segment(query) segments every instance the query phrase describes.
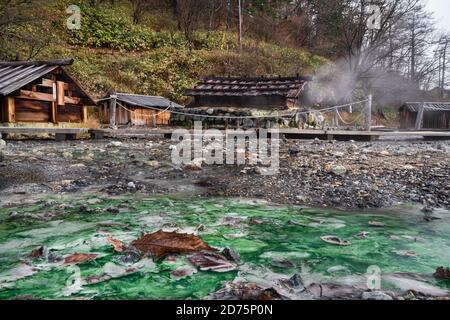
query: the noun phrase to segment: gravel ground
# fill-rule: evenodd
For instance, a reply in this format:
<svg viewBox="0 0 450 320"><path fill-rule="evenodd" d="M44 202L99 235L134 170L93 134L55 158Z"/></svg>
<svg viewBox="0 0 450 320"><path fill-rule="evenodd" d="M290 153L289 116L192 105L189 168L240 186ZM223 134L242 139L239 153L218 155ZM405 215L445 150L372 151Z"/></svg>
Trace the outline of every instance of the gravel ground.
<svg viewBox="0 0 450 320"><path fill-rule="evenodd" d="M176 166L171 162L171 141L160 138L134 140L130 139L94 141L79 141L61 142L36 140L10 141L2 148L0 159L0 201L7 202L16 196L21 198L25 194L53 194L90 191L114 195L130 192L141 192L149 194L172 194L187 193L211 196L257 198L279 203L297 204L313 207L328 207L348 209L387 207L400 203L415 203L431 208L450 208L450 141L429 142L419 141L340 142L310 141L281 141L280 152L280 169L278 175L268 176L260 174L266 169L261 166L208 165Z"/></svg>

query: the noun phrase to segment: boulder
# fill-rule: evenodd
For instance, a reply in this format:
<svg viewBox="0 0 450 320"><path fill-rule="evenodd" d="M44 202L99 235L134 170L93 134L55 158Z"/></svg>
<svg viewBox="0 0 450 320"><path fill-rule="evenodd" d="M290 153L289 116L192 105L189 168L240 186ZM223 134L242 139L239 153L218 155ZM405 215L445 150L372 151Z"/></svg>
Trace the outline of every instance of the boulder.
<svg viewBox="0 0 450 320"><path fill-rule="evenodd" d="M367 292L363 292L361 298L364 300L393 300L393 298L389 295L383 292L379 291L369 291Z"/></svg>

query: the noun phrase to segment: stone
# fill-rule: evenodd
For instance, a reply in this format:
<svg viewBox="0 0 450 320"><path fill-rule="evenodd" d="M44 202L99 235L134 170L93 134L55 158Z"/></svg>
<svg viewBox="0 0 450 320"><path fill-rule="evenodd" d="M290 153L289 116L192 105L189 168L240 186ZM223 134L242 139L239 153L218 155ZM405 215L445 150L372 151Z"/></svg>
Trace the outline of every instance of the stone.
<svg viewBox="0 0 450 320"><path fill-rule="evenodd" d="M114 141L110 142L107 146L109 148L115 148L120 147L124 144L122 142L118 141Z"/></svg>
<svg viewBox="0 0 450 320"><path fill-rule="evenodd" d="M366 292L363 292L362 295L362 299L365 300L393 300L393 298L387 294L383 292L379 291L370 291Z"/></svg>
<svg viewBox="0 0 450 320"><path fill-rule="evenodd" d="M4 140L0 139L0 150L4 149L6 146L6 142Z"/></svg>
<svg viewBox="0 0 450 320"><path fill-rule="evenodd" d="M328 173L332 173L336 175L343 175L347 173L348 171L346 167L341 165L331 164L326 164L324 167L324 171Z"/></svg>
<svg viewBox="0 0 450 320"><path fill-rule="evenodd" d="M434 275L435 278L438 279L450 280L450 268L438 267Z"/></svg>

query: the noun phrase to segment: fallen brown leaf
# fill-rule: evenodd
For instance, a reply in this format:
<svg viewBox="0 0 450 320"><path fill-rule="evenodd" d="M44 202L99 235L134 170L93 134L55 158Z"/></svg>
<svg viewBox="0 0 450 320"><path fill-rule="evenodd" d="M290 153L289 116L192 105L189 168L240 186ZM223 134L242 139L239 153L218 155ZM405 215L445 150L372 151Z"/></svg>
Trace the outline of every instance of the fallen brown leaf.
<svg viewBox="0 0 450 320"><path fill-rule="evenodd" d="M69 256L65 257L64 262L64 264L76 264L92 260L97 259L95 258L99 255L95 254L82 254L76 253Z"/></svg>
<svg viewBox="0 0 450 320"><path fill-rule="evenodd" d="M226 272L228 272L236 269L237 265L229 261L226 257L221 254L212 252L200 252L189 255L188 258L189 262L203 271Z"/></svg>
<svg viewBox="0 0 450 320"><path fill-rule="evenodd" d="M187 234L181 234L174 232L165 232L161 230L154 233L145 235L139 239L134 241L132 244L135 248L144 253L151 253L158 259L159 259L169 254L183 254L201 251L217 251L211 247L200 238L198 236Z"/></svg>
<svg viewBox="0 0 450 320"><path fill-rule="evenodd" d="M117 239L112 238L112 237L110 234L107 239L109 243L113 246L115 251L120 253L124 252L126 248L125 244L121 241Z"/></svg>

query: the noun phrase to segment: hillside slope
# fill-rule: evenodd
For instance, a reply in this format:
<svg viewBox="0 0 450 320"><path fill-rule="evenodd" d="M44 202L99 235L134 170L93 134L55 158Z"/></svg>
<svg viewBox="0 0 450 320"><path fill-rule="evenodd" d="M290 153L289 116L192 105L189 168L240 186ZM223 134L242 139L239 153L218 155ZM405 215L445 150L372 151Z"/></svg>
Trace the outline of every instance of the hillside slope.
<svg viewBox="0 0 450 320"><path fill-rule="evenodd" d="M52 17L49 25L52 31L52 45L47 48L36 58L43 59L70 57L75 59L75 64L68 69L93 96L100 97L109 90L150 95L162 95L181 103L185 102L183 95L185 89L193 86L199 76L208 75L225 76L229 75L270 76L302 74L312 73L328 60L299 49L278 46L273 44L244 38L242 51L237 49L236 34L224 31L196 31L192 42L188 43L180 32L174 31L173 26L163 27L166 18L149 14L144 24L134 25L131 18L131 9L128 2L121 2L117 5L113 6L106 2L94 7L81 4L82 20L82 29L72 31L67 28L65 10L69 1L50 0L49 10Z"/></svg>

